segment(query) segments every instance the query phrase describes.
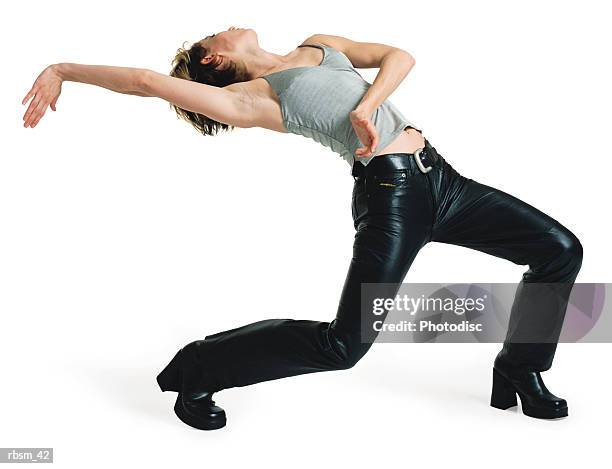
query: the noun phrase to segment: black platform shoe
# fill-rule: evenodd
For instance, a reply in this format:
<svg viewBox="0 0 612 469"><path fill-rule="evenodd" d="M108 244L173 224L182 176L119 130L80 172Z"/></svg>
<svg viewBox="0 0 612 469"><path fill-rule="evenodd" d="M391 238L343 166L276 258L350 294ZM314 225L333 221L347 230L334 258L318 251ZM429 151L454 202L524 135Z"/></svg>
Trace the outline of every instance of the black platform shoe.
<svg viewBox="0 0 612 469"><path fill-rule="evenodd" d="M226 425L226 418L225 411L220 407L215 405L215 401L212 400L212 393L196 393L187 395L179 391L174 410L179 419L188 425L201 430L212 430L221 428Z"/></svg>
<svg viewBox="0 0 612 469"><path fill-rule="evenodd" d="M178 352L172 360L157 377L157 381L162 391L170 391L179 392L174 406L174 410L178 418L188 425L201 430L212 430L221 428L226 425L226 412L212 400L212 392L194 390L193 379L188 372L194 361L189 358L194 351L190 344Z"/></svg>
<svg viewBox="0 0 612 469"><path fill-rule="evenodd" d="M566 400L558 397L551 393L546 387L539 372L535 371L516 371L505 367L497 359L493 369L493 380L490 406L504 410L517 405L516 393L520 397L523 413L531 417L543 419L553 419L568 416L568 408Z"/></svg>

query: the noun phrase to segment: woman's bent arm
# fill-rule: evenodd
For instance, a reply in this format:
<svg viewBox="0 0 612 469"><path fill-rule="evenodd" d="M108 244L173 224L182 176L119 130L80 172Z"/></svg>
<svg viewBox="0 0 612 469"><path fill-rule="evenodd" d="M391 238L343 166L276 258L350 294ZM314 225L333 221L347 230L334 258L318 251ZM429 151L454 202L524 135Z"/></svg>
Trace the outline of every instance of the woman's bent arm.
<svg viewBox="0 0 612 469"><path fill-rule="evenodd" d="M403 50L396 48L383 57L379 70L372 84L363 96L361 101L356 109L363 109L371 115L391 94L399 85L411 70L416 62L410 54Z"/></svg>

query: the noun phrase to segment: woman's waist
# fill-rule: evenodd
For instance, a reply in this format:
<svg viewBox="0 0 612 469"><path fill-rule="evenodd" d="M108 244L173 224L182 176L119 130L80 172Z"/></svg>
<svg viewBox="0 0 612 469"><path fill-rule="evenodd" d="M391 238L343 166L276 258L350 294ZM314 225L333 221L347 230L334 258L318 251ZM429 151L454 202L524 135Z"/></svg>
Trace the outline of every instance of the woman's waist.
<svg viewBox="0 0 612 469"><path fill-rule="evenodd" d="M430 143L423 137L422 143L415 151L396 151L396 152L380 154L371 159L367 165L364 165L357 160L353 163L352 174L356 179L373 175L386 174L394 171L403 170L409 175L420 173L426 173L435 167L442 165L443 158Z"/></svg>
<svg viewBox="0 0 612 469"><path fill-rule="evenodd" d="M391 142L385 147L381 149L378 156L391 153L413 153L418 149L424 147L425 139L421 132L413 127L407 127Z"/></svg>

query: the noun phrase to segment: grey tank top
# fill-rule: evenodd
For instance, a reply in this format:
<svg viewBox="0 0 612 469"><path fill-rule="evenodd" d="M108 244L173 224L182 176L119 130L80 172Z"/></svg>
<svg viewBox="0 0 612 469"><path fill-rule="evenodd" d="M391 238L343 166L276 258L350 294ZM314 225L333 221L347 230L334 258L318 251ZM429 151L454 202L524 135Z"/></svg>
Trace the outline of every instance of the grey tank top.
<svg viewBox="0 0 612 469"><path fill-rule="evenodd" d="M363 146L356 134L349 119L349 113L355 109L371 84L364 79L354 67L346 55L331 46L320 43L300 46L317 47L323 51L323 61L317 66L296 67L263 76L278 96L284 125L289 132L310 138L337 153L352 166L355 161L359 161L365 166L402 132L407 127L415 127L387 98L374 112L370 118L378 133L379 142L373 155L366 158L355 156L355 151Z"/></svg>

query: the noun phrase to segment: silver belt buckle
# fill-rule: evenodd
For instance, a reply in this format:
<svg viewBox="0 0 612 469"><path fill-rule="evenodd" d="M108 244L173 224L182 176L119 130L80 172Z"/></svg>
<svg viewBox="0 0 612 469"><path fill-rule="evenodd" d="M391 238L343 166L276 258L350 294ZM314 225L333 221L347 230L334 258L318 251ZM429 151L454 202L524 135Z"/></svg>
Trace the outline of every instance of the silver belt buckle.
<svg viewBox="0 0 612 469"><path fill-rule="evenodd" d="M432 170L432 166L425 167L423 163L420 158L421 152L425 149L423 148L419 148L419 149L415 151L413 155L415 160L418 167L421 172L426 173Z"/></svg>

